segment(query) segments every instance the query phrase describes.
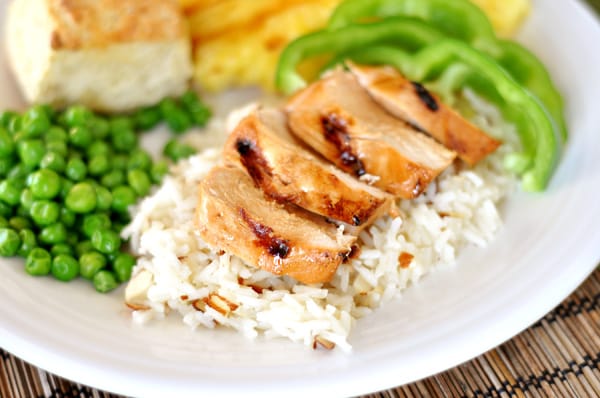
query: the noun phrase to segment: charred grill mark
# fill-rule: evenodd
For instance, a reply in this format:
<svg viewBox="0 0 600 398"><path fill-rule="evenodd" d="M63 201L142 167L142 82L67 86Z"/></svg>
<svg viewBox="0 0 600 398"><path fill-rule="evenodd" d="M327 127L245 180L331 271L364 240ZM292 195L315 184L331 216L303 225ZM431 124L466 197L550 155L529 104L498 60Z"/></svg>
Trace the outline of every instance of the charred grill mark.
<svg viewBox="0 0 600 398"><path fill-rule="evenodd" d="M238 138L235 143L236 149L240 156L241 162L254 182L258 185L262 183L266 176L271 176L272 171L266 160L259 149L256 147L255 143L250 140L242 138Z"/></svg>
<svg viewBox="0 0 600 398"><path fill-rule="evenodd" d="M286 240L273 236L273 229L254 220L253 220L243 208L239 208L239 215L250 228L257 239L255 242L256 245L267 249L269 254L275 257L283 259L289 254L290 249L289 242Z"/></svg>
<svg viewBox="0 0 600 398"><path fill-rule="evenodd" d="M356 215L355 214L352 218L353 224L355 226L359 226L361 223L361 218Z"/></svg>
<svg viewBox="0 0 600 398"><path fill-rule="evenodd" d="M343 254L343 262L348 262L349 260L358 258L360 254L361 250L360 246L355 244L353 245L352 245L349 251L344 253Z"/></svg>
<svg viewBox="0 0 600 398"><path fill-rule="evenodd" d="M428 109L434 112L439 111L439 105L436 100L430 92L421 84L417 82L411 82L415 90L415 91L419 98Z"/></svg>
<svg viewBox="0 0 600 398"><path fill-rule="evenodd" d="M348 128L347 122L334 113L330 113L321 117L321 123L325 137L327 140L335 145L339 152L339 156L342 163L358 177L366 174L363 163L353 151L349 143L350 141L350 137L347 130Z"/></svg>

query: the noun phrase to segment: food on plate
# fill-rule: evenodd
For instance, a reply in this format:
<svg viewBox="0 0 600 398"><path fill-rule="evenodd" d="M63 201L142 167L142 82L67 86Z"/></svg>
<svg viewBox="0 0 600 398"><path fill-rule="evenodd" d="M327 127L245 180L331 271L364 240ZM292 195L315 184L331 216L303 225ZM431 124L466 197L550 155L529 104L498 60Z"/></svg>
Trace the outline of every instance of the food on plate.
<svg viewBox="0 0 600 398"><path fill-rule="evenodd" d="M432 180L454 161L456 154L418 131L403 121L393 117L377 104L360 85L355 76L348 72L334 71L323 79L296 93L286 105L286 109L289 115L289 125L295 135L341 169L357 177L369 175L374 177L373 185L395 195L408 199L416 197L424 191Z"/></svg>
<svg viewBox="0 0 600 398"><path fill-rule="evenodd" d="M358 65L351 62L347 62L349 69L357 78L359 82L369 93L377 103L390 113L427 133L448 148L456 152L461 159L471 165L476 163L500 146L500 142L490 137L440 100L437 96L418 83L409 81L394 68L389 66L377 67Z"/></svg>
<svg viewBox="0 0 600 398"><path fill-rule="evenodd" d="M129 279L135 260L118 234L129 219L128 208L140 198L148 194L153 184L158 184L168 169L166 161L153 161L149 153L140 147L138 132L150 129L163 120L173 127L188 127L193 123L204 125L210 113L194 93L188 92L178 99L165 99L158 105L140 109L133 114L109 117L96 114L81 105L71 106L60 112L48 106L34 105L22 114L10 111L3 112L0 117L0 256L19 256L25 258L25 273L36 276L51 275L61 281L69 281L80 276L91 281L98 292L108 292ZM165 155L176 160L194 153L194 149L178 141L174 141L165 147Z"/></svg>
<svg viewBox="0 0 600 398"><path fill-rule="evenodd" d="M525 18L529 15L532 6L530 0L471 0L485 12L490 19L495 29L499 36L509 37L515 34Z"/></svg>
<svg viewBox="0 0 600 398"><path fill-rule="evenodd" d="M385 64L393 66L413 81L426 84L439 78L451 92L463 87L469 87L484 98L496 104L503 112L504 117L518 125L523 149L505 158L506 166L521 175L523 188L528 191L541 191L545 189L555 168L562 147L561 143L567 136L562 99L543 64L529 51L515 42L497 39L489 22L481 11L466 0L457 0L449 3L432 0L419 1L420 8L404 8L405 3L381 0L371 2L360 0L348 0L338 7L331 18L329 28L300 37L288 45L281 55L276 74L277 87L285 93L293 93L307 83L296 67L308 57L329 56L332 60L328 66L350 59L363 63ZM366 18L381 18L375 22L366 23L356 22ZM440 19L439 26L434 23Z"/></svg>
<svg viewBox="0 0 600 398"><path fill-rule="evenodd" d="M282 111L274 109L261 109L245 117L230 134L223 153L226 162L245 169L256 185L262 189L266 195L276 200L289 202L314 213L355 227L369 225L374 218L388 211L391 200L391 196L345 173L312 153L296 138L289 131L287 125L287 117Z"/></svg>
<svg viewBox="0 0 600 398"><path fill-rule="evenodd" d="M236 255L246 262L276 275L287 275L305 283L315 283L329 280L350 251L355 238L339 233L336 226L291 206L284 206L266 196L264 192L255 186L254 182L248 174L238 167L216 167L200 182L196 219L199 226L200 236L210 245L218 250L223 250Z"/></svg>
<svg viewBox="0 0 600 398"><path fill-rule="evenodd" d="M10 63L25 96L29 102L49 104L59 107L77 103L99 111L120 112L156 103L165 97L181 95L187 90L192 73L189 37L185 20L176 0L155 0L142 2L134 0L65 1L57 0L15 0L9 7L6 37Z"/></svg>

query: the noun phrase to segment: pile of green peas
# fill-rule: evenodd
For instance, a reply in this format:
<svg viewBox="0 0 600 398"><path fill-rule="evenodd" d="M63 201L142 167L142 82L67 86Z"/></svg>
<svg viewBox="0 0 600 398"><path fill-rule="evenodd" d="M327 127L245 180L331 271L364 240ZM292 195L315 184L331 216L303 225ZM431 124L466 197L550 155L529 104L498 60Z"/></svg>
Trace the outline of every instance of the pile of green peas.
<svg viewBox="0 0 600 398"><path fill-rule="evenodd" d="M139 144L139 132L150 130L164 121L174 134L181 134L193 126L205 126L212 113L199 99L195 92L189 91L177 99L166 98L157 105L143 108L127 115L109 116L97 114L83 106L75 105L58 112L47 105L34 105L21 114L11 111L0 113L0 255L5 257L18 256L25 258L25 272L35 276L52 275L60 281L69 281L79 277L91 280L97 292L108 292L130 278L135 258L126 251L126 245L119 233L130 220L128 208L149 193L153 184L158 184L168 171L169 159L155 161ZM163 154L173 162L196 153L195 149L172 137L164 147Z"/></svg>

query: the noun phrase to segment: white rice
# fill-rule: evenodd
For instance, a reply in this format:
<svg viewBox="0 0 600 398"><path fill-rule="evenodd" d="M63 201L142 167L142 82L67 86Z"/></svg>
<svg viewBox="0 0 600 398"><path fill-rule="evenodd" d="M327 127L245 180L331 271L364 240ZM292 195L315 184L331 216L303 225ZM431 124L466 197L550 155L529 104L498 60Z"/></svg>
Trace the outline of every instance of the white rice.
<svg viewBox="0 0 600 398"><path fill-rule="evenodd" d="M199 236L193 222L198 183L219 160L221 147L208 149L175 165L158 190L140 203L134 211L133 221L122 233L130 239L133 251L139 257L134 274L147 269L153 276L153 281L144 304L150 309L133 311L133 320L139 322L163 318L170 312L176 312L189 327L231 327L251 339L263 333L266 337L285 337L312 347L317 336L330 341L343 350L352 350L347 339L355 321L400 294L403 290L436 268L455 264L459 251L467 245L485 247L494 237L502 223L498 208L499 202L516 187L515 179L502 168L502 156L516 148L516 135L512 126L504 123L496 110L478 99L472 94L466 93L479 112L474 122L505 142L498 151L472 169L457 170L452 166L430 186L427 192L415 200L399 200L400 217L382 217L360 235L361 254L347 264L340 266L332 281L324 285L302 285L287 277L278 277L245 264L235 256L214 252ZM202 312L191 305L195 300L205 298L213 292L239 306L225 317L207 305ZM399 258L403 252L414 256L408 268L399 267ZM215 121L213 124L223 137L224 121ZM247 284L264 288L260 294Z"/></svg>

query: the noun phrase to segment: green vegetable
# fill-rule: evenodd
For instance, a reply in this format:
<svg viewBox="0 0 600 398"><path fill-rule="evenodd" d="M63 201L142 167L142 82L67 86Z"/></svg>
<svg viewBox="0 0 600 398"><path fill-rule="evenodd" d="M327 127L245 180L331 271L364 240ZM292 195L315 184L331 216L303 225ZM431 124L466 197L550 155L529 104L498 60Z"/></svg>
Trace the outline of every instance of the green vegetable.
<svg viewBox="0 0 600 398"><path fill-rule="evenodd" d="M112 195L113 199L112 204L112 209L119 213L125 213L128 211L128 207L136 203L137 197L135 191L131 187L122 185L117 187L112 190Z"/></svg>
<svg viewBox="0 0 600 398"><path fill-rule="evenodd" d="M15 151L15 145L13 139L9 133L4 127L0 127L0 157L6 157L13 154Z"/></svg>
<svg viewBox="0 0 600 398"><path fill-rule="evenodd" d="M171 160L176 161L190 156L198 152L192 147L183 143L182 143L175 139L172 139L168 141L163 150L163 154L171 159Z"/></svg>
<svg viewBox="0 0 600 398"><path fill-rule="evenodd" d="M51 255L43 248L36 247L30 251L26 259L25 265L25 269L28 274L35 276L39 276L48 275L51 269L52 261Z"/></svg>
<svg viewBox="0 0 600 398"><path fill-rule="evenodd" d="M94 232L98 230L110 229L112 224L110 218L107 214L103 213L95 213L91 214L87 214L83 217L83 221L82 232L87 238L91 238Z"/></svg>
<svg viewBox="0 0 600 398"><path fill-rule="evenodd" d="M464 41L495 59L517 82L526 88L540 100L558 124L563 141L567 138L567 132L562 98L544 65L528 50L516 42L498 39L488 18L478 7L468 0L346 0L338 6L332 15L327 29L335 30L366 19L393 17L401 16L412 17L425 21L446 35Z"/></svg>
<svg viewBox="0 0 600 398"><path fill-rule="evenodd" d="M191 127L192 121L190 117L172 98L166 98L160 102L159 106L161 113L167 124L172 131L176 133L181 133Z"/></svg>
<svg viewBox="0 0 600 398"><path fill-rule="evenodd" d="M66 254L59 254L52 260L51 271L52 275L57 279L63 281L69 281L73 279L78 276L80 267L79 262L75 258L70 255Z"/></svg>
<svg viewBox="0 0 600 398"><path fill-rule="evenodd" d="M42 159L45 154L46 150L45 146L42 140L38 139L25 139L18 142L17 145L17 151L20 158L24 165L31 167L35 167L39 165Z"/></svg>
<svg viewBox="0 0 600 398"><path fill-rule="evenodd" d="M20 203L25 209L30 210L32 205L35 200L34 196L30 189L25 189L21 192L20 199Z"/></svg>
<svg viewBox="0 0 600 398"><path fill-rule="evenodd" d="M48 245L52 245L65 242L67 238L67 232L65 226L61 223L55 223L42 228L38 236L39 241L44 244Z"/></svg>
<svg viewBox="0 0 600 398"><path fill-rule="evenodd" d="M118 280L121 282L124 282L129 280L131 276L132 270L136 262L135 258L131 255L126 253L118 253L113 261L113 268Z"/></svg>
<svg viewBox="0 0 600 398"><path fill-rule="evenodd" d="M106 254L111 254L117 252L120 248L122 243L119 234L109 229L98 229L94 230L91 236L91 240L93 248L101 253Z"/></svg>
<svg viewBox="0 0 600 398"><path fill-rule="evenodd" d="M83 160L76 157L71 157L67 163L65 170L65 175L70 179L74 181L82 181L87 175L87 168Z"/></svg>
<svg viewBox="0 0 600 398"><path fill-rule="evenodd" d="M21 245L21 240L18 233L14 230L9 228L0 228L0 256L7 257L16 255Z"/></svg>
<svg viewBox="0 0 600 398"><path fill-rule="evenodd" d="M88 123L88 126L92 132L94 138L99 140L103 140L110 135L110 126L109 121L99 116L94 115Z"/></svg>
<svg viewBox="0 0 600 398"><path fill-rule="evenodd" d="M84 241L78 242L75 246L75 253L76 253L78 257L80 257L89 252L93 252L94 250L90 240L86 240Z"/></svg>
<svg viewBox="0 0 600 398"><path fill-rule="evenodd" d="M39 137L49 129L51 125L51 123L45 108L42 106L34 105L23 115L22 124L21 128L26 137Z"/></svg>
<svg viewBox="0 0 600 398"><path fill-rule="evenodd" d="M30 175L29 182L29 187L33 195L37 199L52 199L58 195L61 189L61 177L55 172L49 169L40 169Z"/></svg>
<svg viewBox="0 0 600 398"><path fill-rule="evenodd" d="M44 139L47 143L53 141L61 141L66 142L68 139L68 135L67 133L62 127L58 126L53 126L48 129L48 130L44 135Z"/></svg>
<svg viewBox="0 0 600 398"><path fill-rule="evenodd" d="M88 279L92 279L96 273L103 269L107 265L107 260L105 256L98 252L92 250L84 253L79 257L80 268L80 272L82 277Z"/></svg>
<svg viewBox="0 0 600 398"><path fill-rule="evenodd" d="M37 200L32 202L30 210L30 215L35 224L39 226L47 226L54 223L59 219L61 211L60 206L56 202L45 200Z"/></svg>
<svg viewBox="0 0 600 398"><path fill-rule="evenodd" d="M48 169L58 173L63 173L66 167L66 162L63 156L58 153L54 151L48 151L41 160L40 164L40 168L44 169Z"/></svg>
<svg viewBox="0 0 600 398"><path fill-rule="evenodd" d="M26 258L33 249L37 247L37 241L35 233L31 229L24 228L19 231L19 235L21 242L21 244L17 253L20 256Z"/></svg>
<svg viewBox="0 0 600 398"><path fill-rule="evenodd" d="M196 92L190 90L182 95L180 98L181 103L190 116L195 125L202 127L206 125L212 114L209 108L200 101L198 96Z"/></svg>
<svg viewBox="0 0 600 398"><path fill-rule="evenodd" d="M31 229L32 225L28 218L26 218L22 216L14 216L9 219L9 226L14 229L18 231L22 230L23 229Z"/></svg>
<svg viewBox="0 0 600 398"><path fill-rule="evenodd" d="M65 199L65 206L71 211L78 213L87 213L92 211L95 209L97 202L96 192L94 186L87 182L82 182L74 185L68 193Z"/></svg>
<svg viewBox="0 0 600 398"><path fill-rule="evenodd" d="M169 165L167 161L162 160L160 161L155 163L151 166L150 175L153 183L158 184L162 182L163 177L167 174L169 169Z"/></svg>
<svg viewBox="0 0 600 398"><path fill-rule="evenodd" d="M131 152L131 153L127 163L127 169L136 169L149 170L152 164L152 159L150 155L144 149L138 148Z"/></svg>
<svg viewBox="0 0 600 398"><path fill-rule="evenodd" d="M155 127L162 119L162 115L158 106L148 107L139 109L133 116L135 123L136 127L143 131L149 130Z"/></svg>
<svg viewBox="0 0 600 398"><path fill-rule="evenodd" d="M89 159L88 168L89 174L93 176L98 176L104 174L110 170L110 165L108 157L105 155L96 155Z"/></svg>
<svg viewBox="0 0 600 398"><path fill-rule="evenodd" d="M138 169L128 170L127 177L127 182L133 189L138 196L144 196L148 194L151 187L151 183L150 178L147 173L142 170Z"/></svg>
<svg viewBox="0 0 600 398"><path fill-rule="evenodd" d="M69 143L78 148L87 148L92 142L94 138L90 129L86 126L76 126L71 128L69 131Z"/></svg>
<svg viewBox="0 0 600 398"><path fill-rule="evenodd" d="M20 202L20 198L21 190L16 180L10 179L5 179L0 182L0 200L9 205L14 206Z"/></svg>
<svg viewBox="0 0 600 398"><path fill-rule="evenodd" d="M63 254L72 255L73 253L73 248L67 243L59 243L55 244L51 247L50 252L53 257L54 258L59 255Z"/></svg>
<svg viewBox="0 0 600 398"><path fill-rule="evenodd" d="M105 293L115 289L118 285L115 275L111 272L106 270L101 270L94 275L93 280L93 284L95 288L98 292Z"/></svg>
<svg viewBox="0 0 600 398"><path fill-rule="evenodd" d="M107 156L111 155L112 151L111 146L106 142L102 140L97 140L93 142L87 149L87 157L92 158L95 156L102 155Z"/></svg>
<svg viewBox="0 0 600 398"><path fill-rule="evenodd" d="M101 184L108 188L114 188L121 185L125 182L125 174L121 169L116 169L109 172L101 177Z"/></svg>
<svg viewBox="0 0 600 398"><path fill-rule="evenodd" d="M68 127L85 126L89 125L93 118L93 113L88 109L84 106L78 105L73 105L66 109L64 113L64 121Z"/></svg>
<svg viewBox="0 0 600 398"><path fill-rule="evenodd" d="M101 211L105 211L110 209L112 204L112 195L110 191L106 187L99 185L94 188L96 189L97 203L97 209Z"/></svg>

